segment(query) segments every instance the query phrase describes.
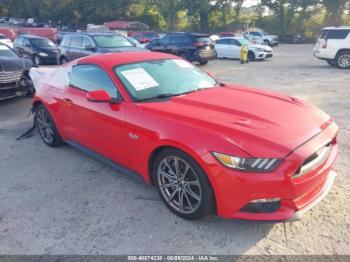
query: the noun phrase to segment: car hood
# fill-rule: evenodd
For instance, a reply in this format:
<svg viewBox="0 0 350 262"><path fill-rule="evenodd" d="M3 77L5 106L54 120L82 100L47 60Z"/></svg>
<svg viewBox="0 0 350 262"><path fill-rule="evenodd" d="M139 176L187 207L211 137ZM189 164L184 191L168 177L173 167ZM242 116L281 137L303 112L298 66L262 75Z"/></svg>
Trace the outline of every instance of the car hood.
<svg viewBox="0 0 350 262"><path fill-rule="evenodd" d="M258 44L254 44L249 46L251 48L259 48L269 52L273 51L273 50L270 46Z"/></svg>
<svg viewBox="0 0 350 262"><path fill-rule="evenodd" d="M126 47L110 48L100 48L101 52L107 53L111 53L128 52L145 52L149 51L145 49L140 47L136 47L132 46L133 47Z"/></svg>
<svg viewBox="0 0 350 262"><path fill-rule="evenodd" d="M0 71L11 71L28 70L33 65L31 61L31 60L23 58L16 58L0 57Z"/></svg>
<svg viewBox="0 0 350 262"><path fill-rule="evenodd" d="M220 136L227 141L237 146L242 150L254 157L268 157L283 158L296 148L322 131L322 127L330 120L329 116L310 104L298 99L262 90L232 86L213 88L173 98L166 102L143 104L145 108L161 115L166 116L181 123L190 123L201 130L206 130Z"/></svg>

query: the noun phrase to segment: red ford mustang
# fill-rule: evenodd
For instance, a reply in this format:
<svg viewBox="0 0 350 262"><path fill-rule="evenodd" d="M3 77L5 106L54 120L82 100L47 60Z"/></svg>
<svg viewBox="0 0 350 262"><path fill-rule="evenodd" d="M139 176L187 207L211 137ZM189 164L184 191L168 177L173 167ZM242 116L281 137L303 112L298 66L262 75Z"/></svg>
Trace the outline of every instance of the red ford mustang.
<svg viewBox="0 0 350 262"><path fill-rule="evenodd" d="M198 219L212 211L225 218L257 220L295 220L325 197L333 182L336 173L332 170L337 154L337 126L329 116L310 104L295 98L266 91L220 83L193 65L175 56L151 52L147 53L127 53L90 56L58 68L35 84L37 91L33 101L36 125L43 140L48 145L54 147L65 142L110 163L123 172L140 175L148 183L155 184L165 205L175 214L185 219Z"/></svg>

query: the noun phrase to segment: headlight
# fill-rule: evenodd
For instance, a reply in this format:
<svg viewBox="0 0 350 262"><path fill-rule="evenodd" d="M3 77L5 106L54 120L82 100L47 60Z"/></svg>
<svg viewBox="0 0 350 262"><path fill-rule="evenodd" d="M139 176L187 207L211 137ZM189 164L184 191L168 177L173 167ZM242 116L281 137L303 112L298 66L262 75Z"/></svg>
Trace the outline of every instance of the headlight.
<svg viewBox="0 0 350 262"><path fill-rule="evenodd" d="M261 172L261 173L273 171L279 164L281 161L280 159L272 158L244 158L233 156L228 155L220 153L213 152L213 155L225 166L234 169L247 172Z"/></svg>
<svg viewBox="0 0 350 262"><path fill-rule="evenodd" d="M49 55L43 52L41 52L37 54L40 56L47 57Z"/></svg>

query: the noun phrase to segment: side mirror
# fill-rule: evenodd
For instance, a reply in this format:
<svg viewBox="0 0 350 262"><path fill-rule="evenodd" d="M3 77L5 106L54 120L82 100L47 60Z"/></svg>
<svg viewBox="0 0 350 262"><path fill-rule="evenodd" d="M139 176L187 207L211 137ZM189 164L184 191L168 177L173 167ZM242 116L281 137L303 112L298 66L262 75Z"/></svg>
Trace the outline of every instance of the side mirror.
<svg viewBox="0 0 350 262"><path fill-rule="evenodd" d="M122 99L118 98L111 98L110 96L105 90L101 89L102 90L91 91L87 92L86 97L87 100L91 102L100 103L120 103Z"/></svg>

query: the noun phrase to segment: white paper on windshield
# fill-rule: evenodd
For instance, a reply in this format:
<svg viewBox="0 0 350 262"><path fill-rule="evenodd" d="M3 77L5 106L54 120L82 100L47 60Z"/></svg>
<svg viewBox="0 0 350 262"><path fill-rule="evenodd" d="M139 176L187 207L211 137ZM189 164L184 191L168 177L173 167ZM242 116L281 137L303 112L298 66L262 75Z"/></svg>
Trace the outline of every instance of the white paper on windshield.
<svg viewBox="0 0 350 262"><path fill-rule="evenodd" d="M179 67L184 68L190 68L194 67L193 65L186 61L184 60L176 59L172 61L174 61L174 63L176 63Z"/></svg>
<svg viewBox="0 0 350 262"><path fill-rule="evenodd" d="M137 91L141 91L146 89L156 87L160 85L153 79L151 75L150 75L142 68L137 68L139 69L135 69L123 71L121 73L130 83Z"/></svg>

